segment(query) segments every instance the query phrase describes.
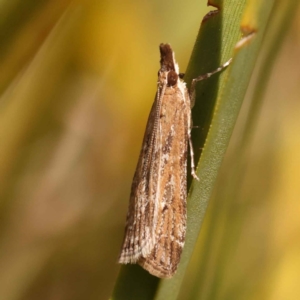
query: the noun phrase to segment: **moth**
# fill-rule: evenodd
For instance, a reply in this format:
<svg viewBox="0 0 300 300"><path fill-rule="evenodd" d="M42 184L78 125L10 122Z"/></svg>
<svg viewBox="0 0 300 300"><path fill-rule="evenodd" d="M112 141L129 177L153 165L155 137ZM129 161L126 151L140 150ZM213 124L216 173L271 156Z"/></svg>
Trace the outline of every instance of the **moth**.
<svg viewBox="0 0 300 300"><path fill-rule="evenodd" d="M193 79L190 94L183 79L170 44L160 44L160 69L158 73L157 92L148 120L139 158L132 184L123 243L118 262L123 264L132 263L138 263L152 275L162 278L171 278L177 270L185 240L186 229L187 164L188 143L191 157L191 175L198 180L195 171L194 156L191 138L192 121L191 116L191 110L194 100L195 83L212 75L229 65L229 61L214 71Z"/></svg>

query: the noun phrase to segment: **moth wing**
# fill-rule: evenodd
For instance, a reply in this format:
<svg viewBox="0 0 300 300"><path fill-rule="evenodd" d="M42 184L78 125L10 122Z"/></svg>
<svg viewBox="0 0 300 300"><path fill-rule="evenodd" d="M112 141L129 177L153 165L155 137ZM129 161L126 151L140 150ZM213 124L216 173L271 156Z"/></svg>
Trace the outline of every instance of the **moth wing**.
<svg viewBox="0 0 300 300"><path fill-rule="evenodd" d="M172 277L177 269L184 244L186 229L186 205L187 189L186 184L188 137L190 114L190 100L186 90L179 92L177 88L167 88L162 104L160 124L161 124L160 161L159 188L160 192L158 200L159 204L157 212L157 217L155 229L155 244L150 254L140 258L139 264L153 275L164 278ZM182 95L181 99L178 99L178 95Z"/></svg>
<svg viewBox="0 0 300 300"><path fill-rule="evenodd" d="M158 139L159 133L159 129L157 117L157 106L160 100L157 96L151 110L148 120L137 167L134 176L132 185L125 230L125 234L123 244L119 258L119 263L134 263L138 261L141 256L146 256L150 253L154 246L155 242L153 237L155 233L153 215L157 208L154 206L158 205L153 201L153 189L157 190L157 180L153 180L153 171L158 169L157 165L159 161L157 159L159 143Z"/></svg>

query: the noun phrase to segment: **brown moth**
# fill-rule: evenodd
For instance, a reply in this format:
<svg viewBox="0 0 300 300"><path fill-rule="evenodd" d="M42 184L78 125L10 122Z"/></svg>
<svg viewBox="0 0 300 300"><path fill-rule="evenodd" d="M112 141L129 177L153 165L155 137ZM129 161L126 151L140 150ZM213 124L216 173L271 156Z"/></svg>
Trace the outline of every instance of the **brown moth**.
<svg viewBox="0 0 300 300"><path fill-rule="evenodd" d="M174 53L169 44L160 44L160 51L161 58L160 62L161 67L158 73L158 82L157 93L149 117L139 158L132 185L123 244L119 258L119 263L138 263L151 274L161 278L171 278L177 270L185 240L186 228L187 167L187 160L188 142L190 147L192 177L198 179L195 172L191 139L191 98L184 82L180 77L178 64L176 63ZM228 65L229 61L213 72L208 73L193 80L191 87L191 94L193 96L196 82L209 77L213 74L220 71Z"/></svg>

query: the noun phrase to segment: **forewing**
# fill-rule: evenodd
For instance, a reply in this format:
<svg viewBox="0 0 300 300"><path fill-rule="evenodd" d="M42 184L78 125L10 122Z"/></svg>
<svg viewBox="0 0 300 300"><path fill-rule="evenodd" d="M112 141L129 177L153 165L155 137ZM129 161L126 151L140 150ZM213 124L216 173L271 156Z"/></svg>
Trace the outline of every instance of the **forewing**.
<svg viewBox="0 0 300 300"><path fill-rule="evenodd" d="M166 278L170 277L176 272L185 240L186 224L186 175L188 132L188 127L190 115L190 102L185 88L184 93L177 87L173 88L167 88L162 102L160 122L160 131L161 135L160 146L160 153L159 157L160 161L159 168L159 185L158 192L156 196L159 203L156 207L155 234L155 244L150 254L140 258L139 264L155 276Z"/></svg>
<svg viewBox="0 0 300 300"><path fill-rule="evenodd" d="M159 161L158 157L159 153L159 143L158 139L159 133L158 118L159 114L157 114L158 106L160 104L160 100L157 95L153 105L148 120L141 150L131 189L130 201L128 210L123 244L119 258L119 263L135 263L142 255L146 256L150 253L154 246L155 242L153 235L155 231L154 227L153 218L156 203L152 199L153 189L157 190L157 179L154 179L155 175L153 173L157 174L158 165Z"/></svg>

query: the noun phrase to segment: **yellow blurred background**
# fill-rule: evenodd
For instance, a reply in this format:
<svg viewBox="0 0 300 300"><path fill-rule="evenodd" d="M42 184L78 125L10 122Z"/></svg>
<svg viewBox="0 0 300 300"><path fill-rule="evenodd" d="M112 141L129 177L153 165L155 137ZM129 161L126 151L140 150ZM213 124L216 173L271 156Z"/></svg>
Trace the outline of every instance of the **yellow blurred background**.
<svg viewBox="0 0 300 300"><path fill-rule="evenodd" d="M182 72L185 71L202 18L209 10L203 1L69 1L1 1L3 18L0 22L1 43L0 62L0 140L0 215L0 299L10 300L25 299L108 299L114 286L120 266L116 263L122 240L131 182L137 161L148 114L154 99L159 61L158 44L168 41L173 47ZM201 288L198 299L282 299L300 299L300 289L298 282L300 266L300 187L299 183L300 157L299 113L300 77L299 59L300 47L300 11L284 39L284 43L274 67L249 153L236 192L229 191L226 195L233 195L237 201L228 202L215 191L193 260L202 263L209 245L211 250L209 261L198 278L191 267L185 282L186 291ZM230 167L235 158L239 127L249 106L253 85L251 85L219 177L219 186L231 177ZM223 260L218 256L220 245L226 248ZM214 286L218 286L216 295L211 292ZM225 232L227 239L222 241Z"/></svg>

